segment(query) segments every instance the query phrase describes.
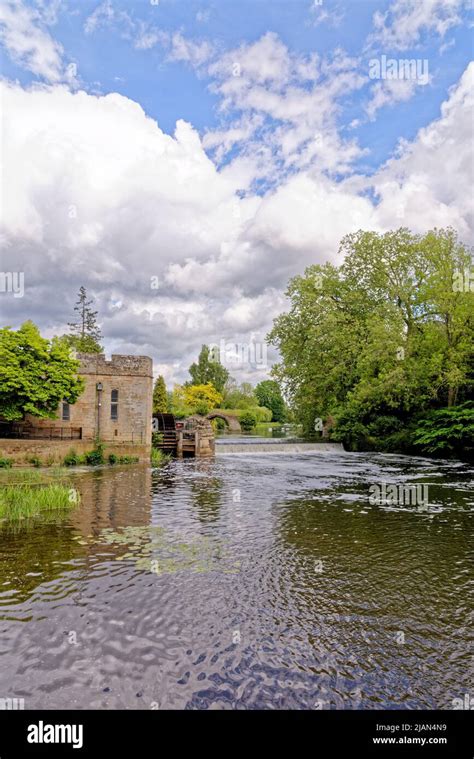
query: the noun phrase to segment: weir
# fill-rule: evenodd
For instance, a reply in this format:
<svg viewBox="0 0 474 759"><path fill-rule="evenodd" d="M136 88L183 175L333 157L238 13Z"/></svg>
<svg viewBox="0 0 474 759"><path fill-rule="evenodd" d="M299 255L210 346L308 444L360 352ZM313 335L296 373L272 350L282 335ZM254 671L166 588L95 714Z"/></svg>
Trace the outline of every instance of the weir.
<svg viewBox="0 0 474 759"><path fill-rule="evenodd" d="M299 454L303 453L318 454L341 452L344 451L342 444L333 443L286 442L277 440L269 441L264 441L232 442L222 441L218 439L215 445L215 455L240 454Z"/></svg>

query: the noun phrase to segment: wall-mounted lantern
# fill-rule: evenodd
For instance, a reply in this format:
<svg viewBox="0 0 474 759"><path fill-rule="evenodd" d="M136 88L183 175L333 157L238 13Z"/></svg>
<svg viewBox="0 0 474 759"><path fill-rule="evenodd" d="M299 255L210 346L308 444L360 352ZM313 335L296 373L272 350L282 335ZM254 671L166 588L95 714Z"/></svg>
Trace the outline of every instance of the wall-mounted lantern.
<svg viewBox="0 0 474 759"><path fill-rule="evenodd" d="M100 437L100 419L101 397L101 393L103 389L103 385L100 381L96 383L96 388L98 395L98 399L97 420L97 437Z"/></svg>

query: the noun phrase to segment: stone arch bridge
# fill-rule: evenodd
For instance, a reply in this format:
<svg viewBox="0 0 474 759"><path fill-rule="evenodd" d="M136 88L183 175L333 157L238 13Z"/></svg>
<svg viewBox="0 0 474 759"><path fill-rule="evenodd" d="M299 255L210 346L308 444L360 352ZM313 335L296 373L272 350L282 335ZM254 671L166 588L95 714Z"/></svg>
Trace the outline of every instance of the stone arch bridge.
<svg viewBox="0 0 474 759"><path fill-rule="evenodd" d="M229 429L233 432L241 432L241 426L237 417L235 416L223 413L217 410L216 410L209 413L206 418L210 420L217 418L223 419L226 423Z"/></svg>

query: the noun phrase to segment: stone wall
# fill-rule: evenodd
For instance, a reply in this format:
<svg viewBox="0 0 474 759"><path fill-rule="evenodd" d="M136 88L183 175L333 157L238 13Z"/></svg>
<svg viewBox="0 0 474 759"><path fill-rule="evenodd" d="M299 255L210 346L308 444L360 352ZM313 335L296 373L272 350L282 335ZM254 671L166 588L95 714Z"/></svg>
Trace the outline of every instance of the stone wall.
<svg viewBox="0 0 474 759"><path fill-rule="evenodd" d="M75 404L69 406L70 418L67 422L62 419L62 404L58 410L57 419L40 419L27 414L24 426L38 428L82 428L82 440L93 441L97 435L102 441L141 444L151 446L153 371L152 359L144 356L112 355L111 360L107 360L104 354L78 354L80 365L79 374L85 378L85 389ZM118 419L111 419L112 390L118 391ZM96 388L99 383L103 386L101 392ZM48 441L41 441L44 445Z"/></svg>
<svg viewBox="0 0 474 759"><path fill-rule="evenodd" d="M92 441L76 440L72 441L46 440L0 439L0 456L11 459L14 465L21 466L29 466L31 458L39 458L43 465L61 465L64 458L72 449L80 455L91 450L94 445ZM138 457L140 462L149 463L150 457L150 445L119 442L105 442L104 447L104 455L106 459L112 452L118 456L131 456Z"/></svg>

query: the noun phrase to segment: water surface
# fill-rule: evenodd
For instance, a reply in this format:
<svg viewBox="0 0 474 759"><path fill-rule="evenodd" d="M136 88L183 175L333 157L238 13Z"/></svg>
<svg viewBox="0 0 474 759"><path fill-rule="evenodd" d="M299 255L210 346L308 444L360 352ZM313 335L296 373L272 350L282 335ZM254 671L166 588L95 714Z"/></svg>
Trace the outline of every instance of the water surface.
<svg viewBox="0 0 474 759"><path fill-rule="evenodd" d="M291 455L249 454L221 455L214 460L179 460L158 471L142 467L97 469L72 475L83 501L73 513L13 525L0 524L0 696L24 697L26 708L173 708L311 709L452 708L452 700L472 691L473 508L472 469L468 464L375 454L324 453ZM430 507L369 505L369 485L380 482L428 484Z"/></svg>

